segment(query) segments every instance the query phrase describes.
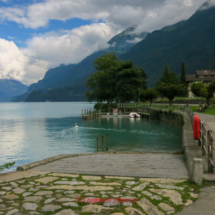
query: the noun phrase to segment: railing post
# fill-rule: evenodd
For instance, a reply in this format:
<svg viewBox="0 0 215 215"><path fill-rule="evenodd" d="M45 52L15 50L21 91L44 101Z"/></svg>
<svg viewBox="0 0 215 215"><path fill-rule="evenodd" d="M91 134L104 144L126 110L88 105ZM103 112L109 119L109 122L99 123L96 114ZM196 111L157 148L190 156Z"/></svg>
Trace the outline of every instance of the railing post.
<svg viewBox="0 0 215 215"><path fill-rule="evenodd" d="M210 129L208 132L208 173L213 173L214 171L213 155L213 141L212 132Z"/></svg>
<svg viewBox="0 0 215 215"><path fill-rule="evenodd" d="M207 157L207 147L208 149L207 144L207 132L205 126L203 125L204 130L202 138L202 156L203 156Z"/></svg>
<svg viewBox="0 0 215 215"><path fill-rule="evenodd" d="M203 127L202 129L202 123L200 121L200 137L198 141L198 146L201 147L202 145L202 131Z"/></svg>

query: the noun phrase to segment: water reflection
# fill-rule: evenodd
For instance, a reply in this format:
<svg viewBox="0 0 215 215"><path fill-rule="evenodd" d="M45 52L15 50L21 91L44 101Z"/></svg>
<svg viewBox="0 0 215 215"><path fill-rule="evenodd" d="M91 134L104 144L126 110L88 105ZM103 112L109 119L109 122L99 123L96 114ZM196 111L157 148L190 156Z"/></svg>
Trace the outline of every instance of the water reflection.
<svg viewBox="0 0 215 215"><path fill-rule="evenodd" d="M0 145L0 164L8 162L17 161L16 166L32 162L60 154L94 152L96 151L96 138L100 138L101 143L101 136L109 133L109 147L118 151L155 152L177 151L181 149L182 137L182 129L160 122L155 122L142 119L137 119L125 118L121 119L115 118L110 118L82 121L80 114L80 110L90 104L84 103L58 103L50 105L50 103L22 104L11 103L9 104L0 104L0 134L1 138ZM75 127L76 122L79 127Z"/></svg>

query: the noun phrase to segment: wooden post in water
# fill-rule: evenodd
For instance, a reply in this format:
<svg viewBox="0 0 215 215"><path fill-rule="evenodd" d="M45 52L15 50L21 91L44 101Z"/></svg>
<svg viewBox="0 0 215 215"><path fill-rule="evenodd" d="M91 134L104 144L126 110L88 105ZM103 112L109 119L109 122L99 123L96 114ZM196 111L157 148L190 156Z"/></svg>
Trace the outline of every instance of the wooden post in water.
<svg viewBox="0 0 215 215"><path fill-rule="evenodd" d="M99 152L99 138L97 138L97 152Z"/></svg>
<svg viewBox="0 0 215 215"><path fill-rule="evenodd" d="M102 136L102 153L104 150L104 136Z"/></svg>
<svg viewBox="0 0 215 215"><path fill-rule="evenodd" d="M83 116L83 108L82 110L82 118Z"/></svg>
<svg viewBox="0 0 215 215"><path fill-rule="evenodd" d="M106 133L106 151L108 151L108 133Z"/></svg>

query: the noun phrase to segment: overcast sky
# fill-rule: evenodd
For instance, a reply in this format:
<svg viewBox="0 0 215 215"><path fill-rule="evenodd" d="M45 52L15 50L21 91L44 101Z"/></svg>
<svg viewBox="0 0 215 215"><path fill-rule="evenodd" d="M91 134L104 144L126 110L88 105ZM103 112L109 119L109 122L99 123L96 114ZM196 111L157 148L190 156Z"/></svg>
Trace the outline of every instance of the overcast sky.
<svg viewBox="0 0 215 215"><path fill-rule="evenodd" d="M47 69L57 66L61 64L78 63L87 56L101 48L106 48L108 40L118 33L133 25L138 25L137 32L150 32L186 19L193 15L195 12L206 0L0 0L0 78L12 78L20 81L28 85L42 79ZM215 5L215 0L210 0L210 5Z"/></svg>

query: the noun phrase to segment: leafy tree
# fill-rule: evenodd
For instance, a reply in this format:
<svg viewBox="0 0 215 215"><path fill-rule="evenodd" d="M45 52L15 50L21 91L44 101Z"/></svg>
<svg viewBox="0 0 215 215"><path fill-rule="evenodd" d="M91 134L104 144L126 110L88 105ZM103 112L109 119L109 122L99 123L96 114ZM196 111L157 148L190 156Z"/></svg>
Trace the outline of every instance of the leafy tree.
<svg viewBox="0 0 215 215"><path fill-rule="evenodd" d="M213 96L215 91L215 81L214 81L208 85L204 85L203 82L201 82L193 83L191 86L191 90L194 95L198 97L201 97L206 98L206 102L209 108L210 104L210 100Z"/></svg>
<svg viewBox="0 0 215 215"><path fill-rule="evenodd" d="M94 73L87 79L87 84L86 86L91 89L86 91L87 100L91 102L91 101L95 100L99 102L106 101L109 103L113 100L115 94L114 91L113 81L111 75L112 77L111 71L107 72L101 71Z"/></svg>
<svg viewBox="0 0 215 215"><path fill-rule="evenodd" d="M159 93L162 97L165 97L169 99L169 105L173 105L172 104L173 99L177 96L182 96L184 95L186 91L186 87L182 84L172 84L163 83L159 84L156 88Z"/></svg>
<svg viewBox="0 0 215 215"><path fill-rule="evenodd" d="M7 163L3 165L0 165L0 172L3 172L4 169L8 169L16 164L14 163L16 162L11 162L13 163Z"/></svg>
<svg viewBox="0 0 215 215"><path fill-rule="evenodd" d="M180 83L186 85L186 72L184 63L182 63L181 68L181 74L180 79Z"/></svg>
<svg viewBox="0 0 215 215"><path fill-rule="evenodd" d="M91 102L91 101L95 100L99 102L106 101L109 103L112 102L116 93L114 90L115 90L115 82L114 84L115 76L115 72L114 68L118 66L123 62L121 61L117 61L117 57L115 53L111 54L112 53L107 53L95 59L93 67L98 71L90 75L86 82L86 86L89 88L86 92L87 100Z"/></svg>
<svg viewBox="0 0 215 215"><path fill-rule="evenodd" d="M94 66L98 71L92 74L87 80L87 84L88 90L86 91L87 101L91 101L95 100L99 102L106 101L111 104L113 100L119 100L123 102L134 100L137 100L139 93L139 89L146 89L146 76L145 72L141 69L134 66L132 62L128 62L118 61L115 54L105 54L95 60Z"/></svg>
<svg viewBox="0 0 215 215"><path fill-rule="evenodd" d="M115 67L120 65L121 61L117 61L117 57L115 53L106 53L101 56L95 59L93 66L96 70L97 71L103 71L105 72L112 67Z"/></svg>
<svg viewBox="0 0 215 215"><path fill-rule="evenodd" d="M147 76L143 70L135 66L134 66L132 62L125 62L120 65L120 66L116 68L116 77L115 82L116 86L115 88L116 94L116 98L120 100L122 103L133 100L138 100L139 92L140 90L145 89L147 88L146 84L146 80Z"/></svg>
<svg viewBox="0 0 215 215"><path fill-rule="evenodd" d="M154 89L148 89L146 90L142 90L139 95L139 97L141 101L149 100L152 105L153 100L157 98L158 96L158 92Z"/></svg>

